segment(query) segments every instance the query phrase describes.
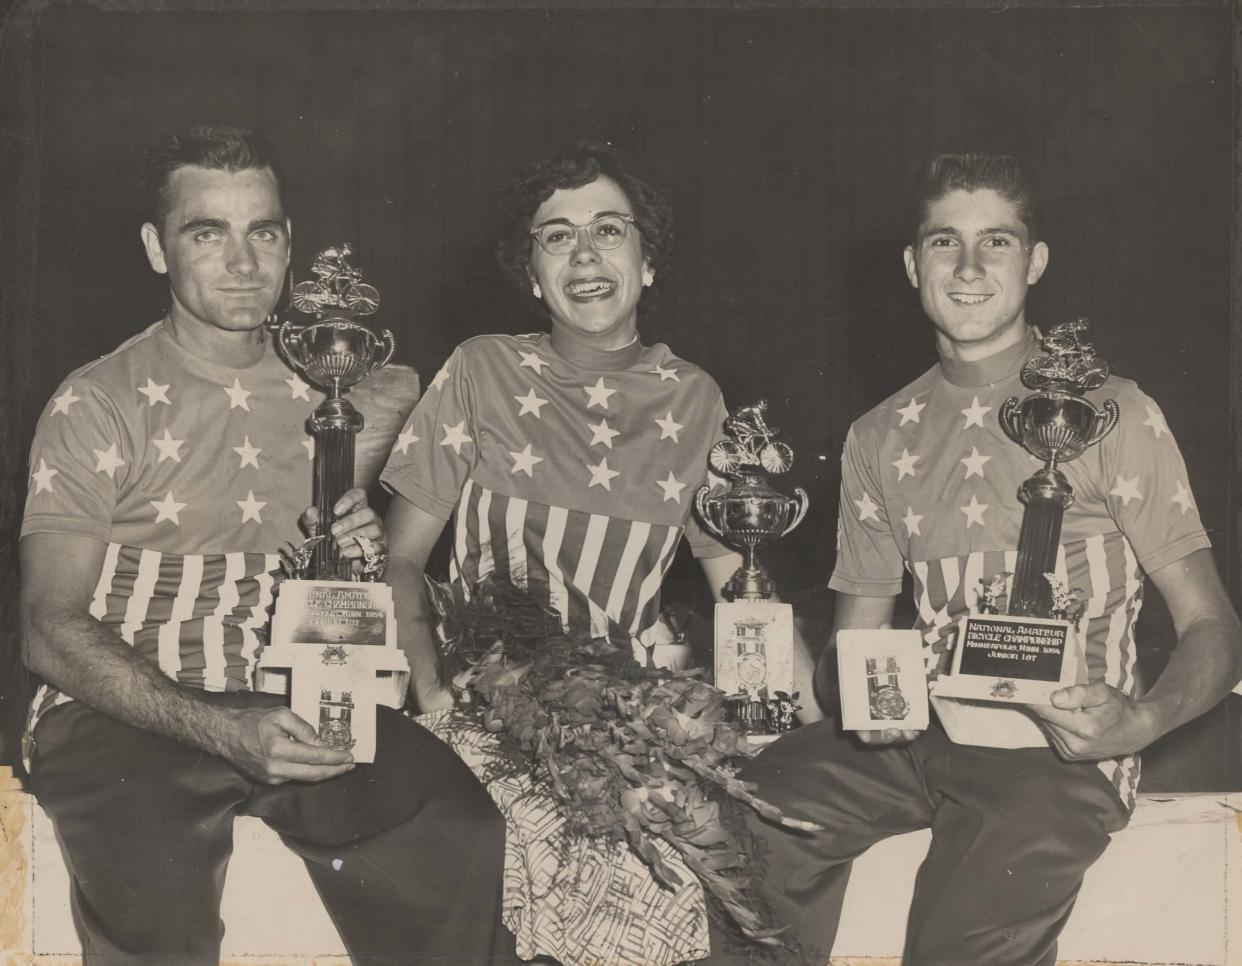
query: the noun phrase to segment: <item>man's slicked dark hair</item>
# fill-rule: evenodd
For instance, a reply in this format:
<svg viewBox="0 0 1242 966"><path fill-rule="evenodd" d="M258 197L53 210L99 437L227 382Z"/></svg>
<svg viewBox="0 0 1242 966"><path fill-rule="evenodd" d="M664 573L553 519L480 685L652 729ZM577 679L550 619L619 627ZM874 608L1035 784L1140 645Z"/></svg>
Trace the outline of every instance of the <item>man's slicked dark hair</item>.
<svg viewBox="0 0 1242 966"><path fill-rule="evenodd" d="M908 237L917 244L920 227L926 219L931 205L954 190L974 191L992 189L1012 203L1028 232L1028 242L1033 243L1040 238L1040 201L1037 181L1029 167L1013 156L981 153L943 154L934 158L913 176L908 195L907 225Z"/></svg>
<svg viewBox="0 0 1242 966"><path fill-rule="evenodd" d="M273 145L263 136L247 129L228 126L196 126L169 134L155 143L147 150L144 161L144 186L150 220L162 233L170 202L169 182L173 172L181 167L189 165L230 172L269 168L276 179L278 194L283 186L283 174L278 155Z"/></svg>
<svg viewBox="0 0 1242 966"><path fill-rule="evenodd" d="M632 206L643 254L651 268L657 271L665 265L672 246L673 232L671 207L664 195L627 171L610 144L594 141L578 141L553 156L529 167L503 195L500 206L500 234L497 245L497 258L506 275L523 291L530 291L529 269L532 240L529 231L535 212L556 190L579 188L604 175L617 183Z"/></svg>

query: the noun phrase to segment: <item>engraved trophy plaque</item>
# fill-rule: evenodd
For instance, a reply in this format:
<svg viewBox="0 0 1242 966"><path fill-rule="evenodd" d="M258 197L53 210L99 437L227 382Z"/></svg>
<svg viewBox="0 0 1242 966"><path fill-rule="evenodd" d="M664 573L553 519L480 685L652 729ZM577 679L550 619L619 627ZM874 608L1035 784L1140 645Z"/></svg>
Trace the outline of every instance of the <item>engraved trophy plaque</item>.
<svg viewBox="0 0 1242 966"><path fill-rule="evenodd" d="M1074 502L1073 488L1057 466L1076 458L1111 432L1120 418L1116 401L1107 399L1098 410L1083 394L1105 384L1110 366L1095 356L1094 347L1083 338L1088 323L1082 319L1056 326L1042 342L1043 354L1028 361L1021 374L1023 384L1034 391L1021 401L1011 396L1000 406L999 421L1006 435L1045 464L1021 485L1017 494L1024 507L1014 572L992 575L984 584L978 614L961 620L950 673L937 679L934 695L1020 703L1047 703L1052 692L1074 683L1080 670L1078 625L1083 606L1077 592L1066 588L1055 572L1063 515Z"/></svg>
<svg viewBox="0 0 1242 966"><path fill-rule="evenodd" d="M375 703L401 708L408 679L408 664L397 645L391 588L382 582L384 555L363 539L364 563L357 574L331 534L333 504L354 485L355 442L365 420L343 393L390 360L395 347L391 331L378 336L355 319L375 312L380 302L377 289L361 281L361 272L350 264L352 247L347 243L320 251L311 265L316 281L303 281L292 288L293 307L315 318L303 326L287 320L276 330L276 342L288 363L327 393L307 422L314 440L313 499L319 513L317 534L284 556L286 577L279 586L269 642L259 661L260 690L291 694L293 710L313 725L321 725L320 740L344 748L345 733L356 762L373 761L375 745Z"/></svg>
<svg viewBox="0 0 1242 966"><path fill-rule="evenodd" d="M698 489L693 503L705 529L743 554L743 564L723 587L728 602L715 605L715 686L733 697L737 719L750 734L774 734L790 729L798 696L793 690L793 621L791 605L773 601L774 583L755 557L757 549L789 533L804 519L809 499L800 487L791 498L768 486L767 475L787 472L794 456L788 445L775 439L779 432L766 424L767 402L761 401L734 411L724 423L730 438L718 441L709 452L710 466L730 481L728 488L715 494L706 484Z"/></svg>

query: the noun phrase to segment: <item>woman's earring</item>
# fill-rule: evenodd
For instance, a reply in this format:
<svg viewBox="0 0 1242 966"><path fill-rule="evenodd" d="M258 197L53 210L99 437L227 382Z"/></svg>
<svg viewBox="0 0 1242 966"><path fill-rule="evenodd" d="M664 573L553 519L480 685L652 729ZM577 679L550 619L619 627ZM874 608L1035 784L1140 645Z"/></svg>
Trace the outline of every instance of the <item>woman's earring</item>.
<svg viewBox="0 0 1242 966"><path fill-rule="evenodd" d="M650 287L654 281L654 272L649 268L644 268L642 275L642 283L644 287Z"/></svg>
<svg viewBox="0 0 1242 966"><path fill-rule="evenodd" d="M533 296L537 299L542 299L542 292L539 284L536 281L532 286L532 292Z"/></svg>

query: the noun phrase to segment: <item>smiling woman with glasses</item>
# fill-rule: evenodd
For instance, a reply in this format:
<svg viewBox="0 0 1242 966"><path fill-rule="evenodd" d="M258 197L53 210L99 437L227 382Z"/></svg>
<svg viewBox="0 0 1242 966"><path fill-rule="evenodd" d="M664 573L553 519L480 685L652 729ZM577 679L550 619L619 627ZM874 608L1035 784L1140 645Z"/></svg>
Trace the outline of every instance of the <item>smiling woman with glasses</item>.
<svg viewBox="0 0 1242 966"><path fill-rule="evenodd" d="M684 533L716 596L741 559L704 532L691 514L692 495L707 480L707 450L721 435L726 412L720 389L708 374L661 344L643 345L638 336L639 302L664 269L672 239L671 210L661 193L629 174L608 145L582 142L529 168L504 195L498 258L507 275L546 315L548 332L474 337L457 348L429 385L381 476L394 495L386 523L401 645L411 657L413 687L422 711L452 707L454 696L440 683L422 570L445 525L452 521L453 581L468 595L488 575L519 585L559 618L570 634L627 642L640 663L667 628L660 626L659 586ZM564 833L564 818L551 800L526 795L508 810L511 857L547 880L535 890L526 876L511 879L505 903L521 957L552 956L568 966L605 961L647 962L654 949L626 945L639 936L651 941L650 922L673 924L661 962L693 959L707 948L706 917L693 875L676 891L654 887L648 868L623 846L601 855L597 844L576 842L557 860L546 844ZM637 897L620 911L609 895Z"/></svg>

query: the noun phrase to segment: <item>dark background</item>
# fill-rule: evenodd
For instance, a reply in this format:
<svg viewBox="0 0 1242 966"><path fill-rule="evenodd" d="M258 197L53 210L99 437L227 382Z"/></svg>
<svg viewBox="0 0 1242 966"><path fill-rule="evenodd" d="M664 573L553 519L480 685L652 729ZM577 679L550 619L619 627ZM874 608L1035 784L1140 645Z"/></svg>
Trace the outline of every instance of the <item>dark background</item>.
<svg viewBox="0 0 1242 966"><path fill-rule="evenodd" d="M0 247L0 376L6 391L0 419L0 629L9 658L6 720L0 752L12 756L16 705L15 536L27 482L26 454L35 419L62 376L162 315L167 291L140 251L139 161L145 144L168 129L194 122L242 123L265 131L284 151L298 277L318 248L349 238L367 278L385 297L377 322L395 331L399 360L431 374L458 342L477 333L541 328L523 297L505 288L491 254L493 198L523 165L580 136L612 140L639 175L673 194L678 235L672 267L658 281L659 305L644 304L640 332L713 372L732 405L766 395L799 463L780 486L804 485L814 504L806 523L766 557L814 637L828 618L839 452L849 421L934 363L932 332L902 271L901 180L918 160L941 150L1001 150L1026 156L1045 176L1051 266L1032 296L1027 317L1044 325L1085 314L1103 356L1157 398L1184 450L1201 515L1238 601L1231 314L1234 23L1229 5L1103 8L499 10L215 10L131 2L29 2L12 7L0 52L0 168L5 199ZM1147 760L1147 788L1242 788L1238 700L1167 740ZM1159 673L1173 639L1155 594L1143 620L1142 665L1149 679ZM683 561L671 584L674 595L696 586Z"/></svg>

